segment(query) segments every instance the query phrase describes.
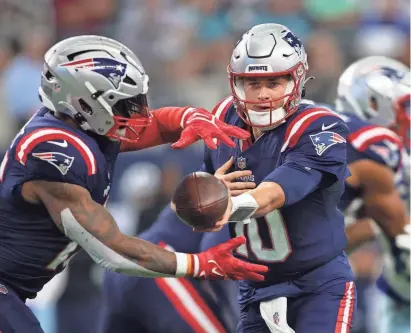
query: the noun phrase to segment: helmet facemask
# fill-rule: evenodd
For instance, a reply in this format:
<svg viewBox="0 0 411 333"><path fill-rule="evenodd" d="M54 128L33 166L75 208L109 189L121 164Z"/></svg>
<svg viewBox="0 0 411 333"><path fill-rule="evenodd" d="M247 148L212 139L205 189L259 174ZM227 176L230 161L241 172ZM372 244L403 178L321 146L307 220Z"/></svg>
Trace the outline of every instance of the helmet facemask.
<svg viewBox="0 0 411 333"><path fill-rule="evenodd" d="M305 78L306 71L303 64L299 63L288 71L264 73L235 73L229 68L230 83L236 109L239 116L245 123L252 127L256 127L265 130L273 129L283 122L296 111L300 102ZM255 100L247 99L244 84L248 80L256 79L256 82L266 79L269 80L285 76L288 80L284 93L280 96L275 98L264 100Z"/></svg>
<svg viewBox="0 0 411 333"><path fill-rule="evenodd" d="M144 129L151 123L151 114L148 107L147 98L145 94L142 94L128 99L120 100L113 106L113 113L114 125L106 134L106 136L112 139L129 142L137 142Z"/></svg>
<svg viewBox="0 0 411 333"><path fill-rule="evenodd" d="M408 151L410 150L410 120L411 122L410 115L410 94L407 94L394 101L394 107L396 114L396 123L393 129L402 139L404 144Z"/></svg>

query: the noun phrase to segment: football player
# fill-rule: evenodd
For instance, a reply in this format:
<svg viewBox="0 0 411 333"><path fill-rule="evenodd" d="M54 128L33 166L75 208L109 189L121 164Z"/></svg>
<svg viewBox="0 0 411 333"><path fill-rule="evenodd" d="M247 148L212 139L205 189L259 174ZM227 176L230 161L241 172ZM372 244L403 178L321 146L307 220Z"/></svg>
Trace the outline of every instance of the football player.
<svg viewBox="0 0 411 333"><path fill-rule="evenodd" d="M346 182L346 188L340 204L341 209L347 214L347 226L348 250L354 249L364 242L375 238L376 234L383 251L383 271L377 282L377 286L385 296L378 302L383 308L380 318L384 318L379 327L382 333L395 332L410 332L410 290L409 247L398 246L398 241L408 237L408 245L411 241L405 228L410 222L406 206L409 202L409 156L404 146L409 140L409 103L410 97L409 68L395 60L380 56L364 58L352 64L344 71L339 80L336 108L348 125L350 132L348 136L347 155L351 175ZM387 128L394 128L400 136Z"/></svg>
<svg viewBox="0 0 411 333"><path fill-rule="evenodd" d="M34 316L25 304L26 298L34 298L43 285L64 268L72 255L81 247L98 263L107 269L131 275L149 277L172 276L203 277L207 279L265 279L260 273L266 271L266 267L243 262L233 257L231 251L246 240L240 237L200 254L174 253L143 240L122 234L111 216L103 206L109 195L114 165L119 152L140 149L178 140L172 147L181 148L201 138L212 148L217 148L211 138L217 138L231 146L235 145L228 135L243 139L249 135L234 127L225 125L205 110L190 108L164 108L150 112L147 105L148 78L137 57L125 46L113 40L97 36L80 36L64 40L56 44L46 53L39 94L44 107L35 114L16 136L6 154L0 168L0 332L41 333L42 329Z"/></svg>
<svg viewBox="0 0 411 333"><path fill-rule="evenodd" d="M222 144L214 151L206 149L203 171L213 173L232 157L235 165L230 171L249 169L252 174L237 180L244 182L255 182L257 187L230 200L226 215L215 228L202 231L219 231L228 221L231 237L244 236L248 241L234 252L237 257L255 263L263 263L269 267L265 282L239 281L240 320L236 332L309 332L324 333L349 331L356 304L354 277L344 251L346 240L344 229L344 218L337 206L344 189L344 182L349 174L346 162L346 136L349 129L340 117L326 108L301 102L308 68L307 57L302 43L287 27L276 24L262 24L254 27L243 36L234 49L228 69L232 95L221 102L214 108L213 114L222 121L248 130L252 137L247 141L236 140L235 148ZM217 233L208 233L201 239L204 246L215 238Z"/></svg>

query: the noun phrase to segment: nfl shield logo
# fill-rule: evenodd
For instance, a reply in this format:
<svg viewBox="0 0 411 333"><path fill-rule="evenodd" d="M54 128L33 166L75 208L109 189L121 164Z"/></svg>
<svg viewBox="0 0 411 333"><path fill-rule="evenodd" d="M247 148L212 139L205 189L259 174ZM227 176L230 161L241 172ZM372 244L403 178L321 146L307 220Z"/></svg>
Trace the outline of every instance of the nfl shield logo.
<svg viewBox="0 0 411 333"><path fill-rule="evenodd" d="M237 160L237 164L238 168L243 169L247 168L246 167L246 158L244 157L238 157Z"/></svg>
<svg viewBox="0 0 411 333"><path fill-rule="evenodd" d="M279 315L278 312L275 312L274 317L273 315L273 320L276 325L278 325L280 321Z"/></svg>
<svg viewBox="0 0 411 333"><path fill-rule="evenodd" d="M7 288L3 285L1 283L0 286L0 292L1 294L5 294L5 296L8 292Z"/></svg>

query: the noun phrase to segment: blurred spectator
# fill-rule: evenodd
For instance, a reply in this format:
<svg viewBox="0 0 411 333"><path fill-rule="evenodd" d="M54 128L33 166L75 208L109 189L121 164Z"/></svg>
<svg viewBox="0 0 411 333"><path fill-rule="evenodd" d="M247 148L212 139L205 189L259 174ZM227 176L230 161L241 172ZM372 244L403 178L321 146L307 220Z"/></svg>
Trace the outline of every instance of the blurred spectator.
<svg viewBox="0 0 411 333"><path fill-rule="evenodd" d="M363 2L364 7L363 16L360 22L360 26L356 38L356 48L358 57L372 55L383 55L400 59L409 63L409 57L405 59L404 55L409 55L410 21L410 11L408 2L408 9L404 8L404 3L400 0L374 0L371 2L368 1L368 6Z"/></svg>
<svg viewBox="0 0 411 333"><path fill-rule="evenodd" d="M14 41L19 45L28 33L35 27L41 27L50 35L54 38L55 25L54 24L54 11L53 0L0 0L0 39L3 40Z"/></svg>
<svg viewBox="0 0 411 333"><path fill-rule="evenodd" d="M131 235L135 235L141 229L140 222L142 212L152 207L156 204L156 199L160 192L162 179L162 172L160 168L151 162L137 162L130 165L124 172L119 180L119 189L122 200L120 203L110 204L108 208L118 223L120 230L125 233ZM161 212L160 208L157 213Z"/></svg>
<svg viewBox="0 0 411 333"><path fill-rule="evenodd" d="M334 36L334 35L324 30L316 30L310 37L306 44L308 56L309 70L309 75L310 75L316 78L307 82L307 98L315 101L333 104L336 95L338 80L338 78L343 69L344 64L338 42Z"/></svg>
<svg viewBox="0 0 411 333"><path fill-rule="evenodd" d="M304 0L289 0L285 1L271 0L267 0L263 9L256 18L253 24L270 23L276 23L285 25L293 31L303 42L306 41L311 31L311 23L309 17L306 12L304 6Z"/></svg>
<svg viewBox="0 0 411 333"><path fill-rule="evenodd" d="M9 62L5 69L1 78L2 82L2 86L3 96L5 100L5 106L11 117L17 121L20 128L27 120L41 105L37 91L41 81L41 72L43 68L44 54L49 47L52 41L52 37L48 32L41 29L32 28L32 31L27 31L22 41L21 52Z"/></svg>
<svg viewBox="0 0 411 333"><path fill-rule="evenodd" d="M117 0L89 0L85 1L79 0L53 0L55 8L56 27L58 39L62 39L80 34L100 34L105 35L110 32L107 30L111 21L114 17L116 9Z"/></svg>
<svg viewBox="0 0 411 333"><path fill-rule="evenodd" d="M309 15L314 21L324 23L330 23L332 22L337 23L348 26L352 19L356 18L358 12L360 8L360 4L359 0L336 0L332 1L326 0L305 0L305 7Z"/></svg>

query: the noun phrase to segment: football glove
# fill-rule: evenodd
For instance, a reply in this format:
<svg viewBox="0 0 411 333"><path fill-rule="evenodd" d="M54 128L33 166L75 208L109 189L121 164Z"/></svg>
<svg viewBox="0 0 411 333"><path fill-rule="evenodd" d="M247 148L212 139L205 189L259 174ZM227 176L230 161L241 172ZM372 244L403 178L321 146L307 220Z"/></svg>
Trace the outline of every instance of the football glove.
<svg viewBox="0 0 411 333"><path fill-rule="evenodd" d="M222 280L226 279L237 280L249 280L262 281L266 278L260 273L264 273L268 271L268 267L263 265L248 263L238 259L233 256L232 251L245 243L246 241L245 237L241 236L232 239L226 242L211 248L204 252L193 255L193 264L192 270L188 275L201 279Z"/></svg>
<svg viewBox="0 0 411 333"><path fill-rule="evenodd" d="M205 144L211 149L217 149L217 139L229 146L235 148L235 143L229 136L243 140L247 139L250 135L250 133L238 127L226 124L218 119L212 114L206 110L201 108L197 108L195 109L189 109L183 116L181 123L183 130L178 141L170 146L174 149L179 149L184 148L192 144L198 140L203 139Z"/></svg>

